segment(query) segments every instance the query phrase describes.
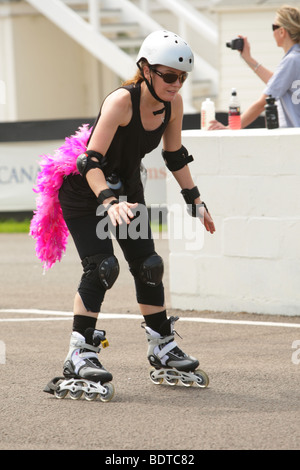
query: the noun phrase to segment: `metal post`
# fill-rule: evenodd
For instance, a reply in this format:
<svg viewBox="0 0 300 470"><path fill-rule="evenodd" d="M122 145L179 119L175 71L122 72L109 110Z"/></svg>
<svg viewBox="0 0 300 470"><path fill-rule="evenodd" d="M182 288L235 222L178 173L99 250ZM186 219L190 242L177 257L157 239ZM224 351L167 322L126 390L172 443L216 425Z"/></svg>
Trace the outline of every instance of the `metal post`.
<svg viewBox="0 0 300 470"><path fill-rule="evenodd" d="M186 113L195 111L193 104L192 93L192 77L190 76L186 81L183 86L181 92L183 98L184 104L184 108ZM179 34L182 38L186 38L187 36L187 32L186 23L184 19L180 18L179 20L178 18L178 24Z"/></svg>
<svg viewBox="0 0 300 470"><path fill-rule="evenodd" d="M140 0L140 7L143 12L147 14L149 14L149 0Z"/></svg>
<svg viewBox="0 0 300 470"><path fill-rule="evenodd" d="M101 27L100 18L100 0L89 0L88 3L89 21L91 25L95 31L99 32Z"/></svg>

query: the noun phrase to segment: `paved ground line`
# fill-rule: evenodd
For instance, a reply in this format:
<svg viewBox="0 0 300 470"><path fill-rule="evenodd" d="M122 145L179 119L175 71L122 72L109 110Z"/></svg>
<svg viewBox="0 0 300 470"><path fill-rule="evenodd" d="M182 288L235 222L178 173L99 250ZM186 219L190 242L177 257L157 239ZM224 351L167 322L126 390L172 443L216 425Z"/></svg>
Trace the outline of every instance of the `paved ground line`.
<svg viewBox="0 0 300 470"><path fill-rule="evenodd" d="M0 322L8 322L53 321L60 321L70 319L74 316L72 312L68 312L34 309L0 309L0 313L28 314L37 315L51 315L51 317L43 318L0 318ZM180 321L200 323L230 324L238 325L259 326L295 328L300 328L300 323L277 322L261 321L241 320L219 319L196 317L180 317ZM98 319L136 319L141 320L144 318L140 315L132 314L108 313L100 313ZM58 318L50 318L54 316Z"/></svg>

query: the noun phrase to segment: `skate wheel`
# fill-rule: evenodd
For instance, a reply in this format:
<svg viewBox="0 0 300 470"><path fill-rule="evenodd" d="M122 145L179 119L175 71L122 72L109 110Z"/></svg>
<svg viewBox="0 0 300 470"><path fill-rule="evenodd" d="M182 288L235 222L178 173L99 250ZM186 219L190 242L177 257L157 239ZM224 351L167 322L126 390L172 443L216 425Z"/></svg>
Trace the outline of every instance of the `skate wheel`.
<svg viewBox="0 0 300 470"><path fill-rule="evenodd" d="M208 387L209 383L209 378L207 374L202 370L201 371L200 369L195 371L195 374L197 378L196 383L199 387L204 388Z"/></svg>
<svg viewBox="0 0 300 470"><path fill-rule="evenodd" d="M170 385L170 386L174 386L177 385L178 381L177 375L178 377L178 375L176 371L169 371L167 374L167 376L165 378L166 383Z"/></svg>
<svg viewBox="0 0 300 470"><path fill-rule="evenodd" d="M84 392L84 398L88 401L92 401L96 400L96 399L98 395L98 393Z"/></svg>
<svg viewBox="0 0 300 470"><path fill-rule="evenodd" d="M185 387L189 387L193 386L194 382L193 380L189 380L182 378L180 380L183 386L184 385Z"/></svg>
<svg viewBox="0 0 300 470"><path fill-rule="evenodd" d="M105 384L103 384L104 389L105 387L106 393L101 393L100 392L99 397L102 402L110 402L113 397L115 393L115 390L113 384L109 383Z"/></svg>
<svg viewBox="0 0 300 470"><path fill-rule="evenodd" d="M60 390L58 387L58 389L54 391L54 394L56 398L60 399L64 399L68 393L68 392L67 388L66 390Z"/></svg>
<svg viewBox="0 0 300 470"><path fill-rule="evenodd" d="M158 377L157 379L154 374L156 370L155 369L151 369L150 372L150 379L153 383L158 385L162 383L163 381L163 377Z"/></svg>
<svg viewBox="0 0 300 470"><path fill-rule="evenodd" d="M70 396L71 399L76 400L80 399L83 393L83 391L82 390L79 390L75 391L71 391L69 392Z"/></svg>

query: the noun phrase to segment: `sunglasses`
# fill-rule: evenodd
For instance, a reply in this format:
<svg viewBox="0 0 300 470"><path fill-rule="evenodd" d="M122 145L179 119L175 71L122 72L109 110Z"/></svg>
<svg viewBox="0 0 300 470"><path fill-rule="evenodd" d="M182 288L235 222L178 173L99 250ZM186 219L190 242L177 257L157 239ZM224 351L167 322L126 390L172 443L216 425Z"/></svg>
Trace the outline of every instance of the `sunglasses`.
<svg viewBox="0 0 300 470"><path fill-rule="evenodd" d="M281 26L276 24L272 24L272 31L274 31L280 28L281 28Z"/></svg>
<svg viewBox="0 0 300 470"><path fill-rule="evenodd" d="M179 75L178 75L175 73L163 73L151 67L150 71L151 70L152 71L162 78L164 82L169 84L174 83L179 79L179 80L182 85L187 78L189 74L185 72Z"/></svg>

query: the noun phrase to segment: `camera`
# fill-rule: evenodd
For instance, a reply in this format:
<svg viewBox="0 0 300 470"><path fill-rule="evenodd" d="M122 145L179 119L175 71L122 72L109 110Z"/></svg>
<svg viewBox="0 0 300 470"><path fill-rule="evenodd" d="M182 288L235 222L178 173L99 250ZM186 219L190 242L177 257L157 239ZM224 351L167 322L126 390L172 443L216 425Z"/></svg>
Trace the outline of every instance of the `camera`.
<svg viewBox="0 0 300 470"><path fill-rule="evenodd" d="M230 41L231 42L226 42L226 46L232 49L232 50L236 50L243 51L244 43L244 39L242 38L236 38Z"/></svg>

